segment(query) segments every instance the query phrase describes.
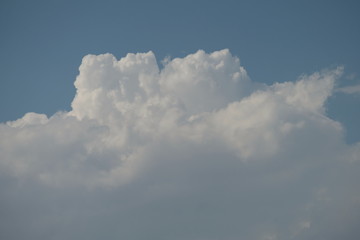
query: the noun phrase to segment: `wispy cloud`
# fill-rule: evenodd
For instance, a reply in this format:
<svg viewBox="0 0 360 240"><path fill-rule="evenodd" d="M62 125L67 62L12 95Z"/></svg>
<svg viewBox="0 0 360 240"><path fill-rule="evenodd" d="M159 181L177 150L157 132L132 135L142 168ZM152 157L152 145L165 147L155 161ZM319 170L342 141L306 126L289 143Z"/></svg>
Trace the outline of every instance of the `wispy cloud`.
<svg viewBox="0 0 360 240"><path fill-rule="evenodd" d="M360 84L358 85L349 86L338 88L337 90L338 92L342 92L348 94L360 94Z"/></svg>

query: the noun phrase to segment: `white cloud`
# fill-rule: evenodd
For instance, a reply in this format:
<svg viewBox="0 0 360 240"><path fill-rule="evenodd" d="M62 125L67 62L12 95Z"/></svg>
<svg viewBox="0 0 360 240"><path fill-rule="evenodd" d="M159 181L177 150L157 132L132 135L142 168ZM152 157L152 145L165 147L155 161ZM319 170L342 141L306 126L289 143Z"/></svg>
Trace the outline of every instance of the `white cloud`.
<svg viewBox="0 0 360 240"><path fill-rule="evenodd" d="M308 76L303 76L295 82L277 83L271 86L252 82L237 58L232 56L227 49L209 54L199 51L184 58L169 59L160 71L153 53L129 54L118 61L112 54L84 56L75 84L77 91L70 112L60 112L49 118L42 114L28 113L23 118L0 125L0 176L3 180L0 189L4 199L1 203L4 213L0 220L3 224L0 235L5 238L19 238L86 239L111 238L140 239L317 239L321 236L327 239L338 239L360 235L355 225L360 219L360 214L352 210L360 208L360 193L357 189L360 145L346 145L341 124L327 117L324 107L326 100L332 93L335 81L342 73L342 68L318 72Z"/></svg>

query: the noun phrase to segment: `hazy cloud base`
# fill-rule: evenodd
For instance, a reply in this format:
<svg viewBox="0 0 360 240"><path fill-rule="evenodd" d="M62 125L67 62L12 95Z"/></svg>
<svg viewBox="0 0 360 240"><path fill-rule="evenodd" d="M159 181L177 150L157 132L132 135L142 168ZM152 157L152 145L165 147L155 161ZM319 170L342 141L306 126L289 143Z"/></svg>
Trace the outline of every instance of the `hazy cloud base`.
<svg viewBox="0 0 360 240"><path fill-rule="evenodd" d="M289 239L354 239L360 235L357 224L360 220L360 192L357 184L359 180L360 143L349 145L345 144L342 125L326 116L324 104L333 91L335 82L342 74L342 68L321 71L308 76L302 76L295 82L278 83L269 86L251 81L238 59L225 50L209 53L199 51L185 57L166 61L160 70L152 52L127 55L118 61L112 54L84 56L75 84L77 91L70 112L60 112L49 118L44 114L28 113L18 120L0 124L0 222L0 238L5 239L172 239L176 240Z"/></svg>

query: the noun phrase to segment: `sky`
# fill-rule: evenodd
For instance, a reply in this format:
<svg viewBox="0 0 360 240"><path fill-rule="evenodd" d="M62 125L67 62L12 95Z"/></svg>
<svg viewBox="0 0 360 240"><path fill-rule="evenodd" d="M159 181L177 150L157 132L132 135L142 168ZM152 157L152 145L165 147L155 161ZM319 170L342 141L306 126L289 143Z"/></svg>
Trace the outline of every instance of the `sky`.
<svg viewBox="0 0 360 240"><path fill-rule="evenodd" d="M111 1L71 1L63 0L33 1L1 0L0 8L0 239L120 239L229 240L235 239L264 240L299 239L357 239L360 235L357 224L360 220L360 191L358 186L360 166L360 47L360 4L356 1Z"/></svg>

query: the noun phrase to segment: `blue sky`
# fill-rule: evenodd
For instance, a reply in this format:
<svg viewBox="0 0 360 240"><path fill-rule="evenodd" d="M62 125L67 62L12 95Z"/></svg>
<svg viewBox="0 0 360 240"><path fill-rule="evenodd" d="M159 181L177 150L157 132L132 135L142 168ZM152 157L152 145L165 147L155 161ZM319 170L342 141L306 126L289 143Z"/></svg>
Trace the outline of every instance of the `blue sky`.
<svg viewBox="0 0 360 240"><path fill-rule="evenodd" d="M31 111L52 115L59 110L69 110L71 101L75 92L73 85L82 57L87 54L113 53L119 58L130 52L145 52L151 50L156 54L158 62L166 56L181 57L201 49L209 52L226 48L239 58L251 77L255 81L270 83L296 80L298 76L304 73L309 74L320 69L341 65L345 66L346 76L353 76L353 81L344 77L339 81L339 85L351 85L359 83L360 56L359 51L360 33L359 4L355 1L224 1L142 1L9 1L5 0L1 2L0 39L1 60L0 121L14 120ZM333 98L329 110L330 114L352 128L350 140L359 139L359 131L351 121L359 122L359 97L339 95Z"/></svg>
<svg viewBox="0 0 360 240"><path fill-rule="evenodd" d="M264 240L359 239L360 193L358 186L360 167L360 4L356 1L170 1L71 1L63 0L31 1L1 0L0 8L0 239L52 239L201 240Z"/></svg>

